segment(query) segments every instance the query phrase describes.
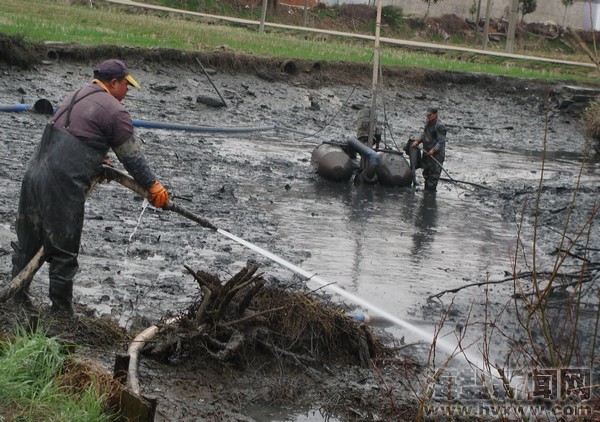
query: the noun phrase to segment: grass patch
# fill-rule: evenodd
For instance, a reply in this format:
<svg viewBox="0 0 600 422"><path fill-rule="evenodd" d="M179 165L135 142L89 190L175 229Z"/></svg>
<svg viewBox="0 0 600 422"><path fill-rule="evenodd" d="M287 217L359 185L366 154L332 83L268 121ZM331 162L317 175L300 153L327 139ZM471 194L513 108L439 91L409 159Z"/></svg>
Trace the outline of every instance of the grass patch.
<svg viewBox="0 0 600 422"><path fill-rule="evenodd" d="M68 384L62 382L65 378L65 365L70 361L67 352L56 339L47 338L43 332L28 333L20 329L11 341L5 339L0 344L0 414L3 420L28 421L56 421L60 422L83 421L95 421L99 422L115 420L112 416L105 414L103 410L105 397L99 394L96 383L92 381L81 390L70 388Z"/></svg>

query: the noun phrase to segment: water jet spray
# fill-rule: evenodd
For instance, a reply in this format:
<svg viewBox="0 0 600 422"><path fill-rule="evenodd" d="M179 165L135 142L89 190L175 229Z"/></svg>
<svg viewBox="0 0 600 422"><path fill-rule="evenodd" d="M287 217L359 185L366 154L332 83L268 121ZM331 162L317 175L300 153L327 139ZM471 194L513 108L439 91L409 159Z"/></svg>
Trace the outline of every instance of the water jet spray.
<svg viewBox="0 0 600 422"><path fill-rule="evenodd" d="M501 378L499 373L492 367L489 372L484 369L489 366L480 358L469 353L458 345L453 344L440 338L437 338L432 334L384 310L377 307L365 300L327 281L315 274L305 270L266 250L214 225L207 220L170 201L163 209L175 212L199 224L203 227L213 230L275 262L297 274L305 277L307 283L314 282L321 287L345 298L355 304L372 310L380 316L393 323L410 331L422 339L431 343L451 356L462 354L466 361L472 365L496 378ZM119 183L145 198L149 197L148 192L125 173L111 167L103 166L104 172L104 177Z"/></svg>

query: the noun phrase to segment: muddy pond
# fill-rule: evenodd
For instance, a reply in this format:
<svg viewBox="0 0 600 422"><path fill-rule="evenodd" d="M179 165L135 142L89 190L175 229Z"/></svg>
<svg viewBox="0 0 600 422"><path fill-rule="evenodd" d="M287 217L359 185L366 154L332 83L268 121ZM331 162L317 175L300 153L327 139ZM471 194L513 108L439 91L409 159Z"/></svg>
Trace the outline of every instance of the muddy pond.
<svg viewBox="0 0 600 422"><path fill-rule="evenodd" d="M537 233L539 265L551 265L570 202L580 174L577 214L581 219L598 200L600 169L599 156L583 154L585 140L579 118L559 112L547 95L555 85L474 77L403 78L393 75L384 80L379 99L388 127L383 140L392 148L421 133L427 106L436 105L448 129L445 177L473 184L441 182L435 195L424 194L420 170L416 189L326 181L315 174L309 157L319 140L277 130L230 135L141 128L135 130L159 179L175 196L175 201L227 231L278 256L361 299L359 304L334 294L356 311L377 317L382 311L408 323L418 331L384 321L385 331L408 343L427 340L419 332L432 332L453 294L431 302L430 295L472 283L504 279L511 270L519 230L528 250L533 235L531 207L542 171L542 152L546 143L543 192L539 215L544 227ZM178 215L149 208L122 187L114 183L97 186L89 200L74 295L77 302L117 319L121 325L134 329L186 307L197 289L182 264L230 277L249 260L257 261L272 284L305 284L312 289L328 288L314 283L222 235L200 227ZM198 95L217 96L208 79L195 64L161 64L134 57L127 64L143 90L131 89L124 103L134 119L224 128L281 125L337 141L355 134L358 108L370 105L369 71L353 80L322 76L327 69L303 69L298 77L284 74L277 68L264 68L261 72L216 68L211 77L229 106L214 109L196 101ZM0 114L0 229L3 253L0 264L3 282L10 273L10 241L14 239L14 221L21 179L28 160L41 135L47 117L30 111ZM82 62L47 60L28 70L0 65L0 104L32 104L41 97L57 105L64 95L90 81L93 65L102 58ZM482 317L483 288L472 286L455 294L456 309L442 335L452 341L452 331L473 303L473 317ZM42 268L33 282L33 292L38 303L47 303L47 270ZM512 283L491 285L488 302L500 305L509 300ZM322 420L317 416L262 416L258 420ZM591 246L600 247L600 234L596 223L590 236ZM481 334L473 329L467 336L475 340ZM159 408L158 420L170 420Z"/></svg>

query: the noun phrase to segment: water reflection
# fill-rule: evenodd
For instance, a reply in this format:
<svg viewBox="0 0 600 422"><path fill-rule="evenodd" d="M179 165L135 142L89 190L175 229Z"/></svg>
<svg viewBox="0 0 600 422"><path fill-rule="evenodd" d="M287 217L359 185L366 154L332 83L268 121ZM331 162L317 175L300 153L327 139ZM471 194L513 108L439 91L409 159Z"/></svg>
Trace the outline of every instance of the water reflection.
<svg viewBox="0 0 600 422"><path fill-rule="evenodd" d="M437 227L438 211L436 199L436 192L424 191L418 207L415 213L414 223L416 229L412 236L413 243L411 251L411 255L413 259L417 263L424 259L429 258L429 250L437 232Z"/></svg>
<svg viewBox="0 0 600 422"><path fill-rule="evenodd" d="M410 189L397 189L375 185L357 184L339 184L317 180L314 184L314 201L322 206L326 206L326 215L319 215L319 239L314 238L311 247L316 262L322 257L318 266L322 267L325 259L332 280L346 286L350 291L357 292L374 284L381 289L390 284L395 284L398 273L398 266L403 267L411 251L411 235L415 231L414 216L417 212L420 196L416 196Z"/></svg>

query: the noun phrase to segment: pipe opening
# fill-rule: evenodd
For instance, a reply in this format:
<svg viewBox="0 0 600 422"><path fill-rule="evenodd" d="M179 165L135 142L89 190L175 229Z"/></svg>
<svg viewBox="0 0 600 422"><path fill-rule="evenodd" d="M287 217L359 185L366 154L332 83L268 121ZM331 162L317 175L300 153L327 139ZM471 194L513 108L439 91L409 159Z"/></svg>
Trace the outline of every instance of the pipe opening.
<svg viewBox="0 0 600 422"><path fill-rule="evenodd" d="M54 111L52 104L48 100L44 99L38 99L34 104L34 108L35 112L42 114L49 115L53 115Z"/></svg>
<svg viewBox="0 0 600 422"><path fill-rule="evenodd" d="M59 54L56 50L52 49L51 49L47 51L47 58L51 60L56 61L59 59Z"/></svg>
<svg viewBox="0 0 600 422"><path fill-rule="evenodd" d="M299 66L297 62L292 60L288 60L290 61L286 61L281 65L281 69L286 73L290 75L298 75L299 71Z"/></svg>

